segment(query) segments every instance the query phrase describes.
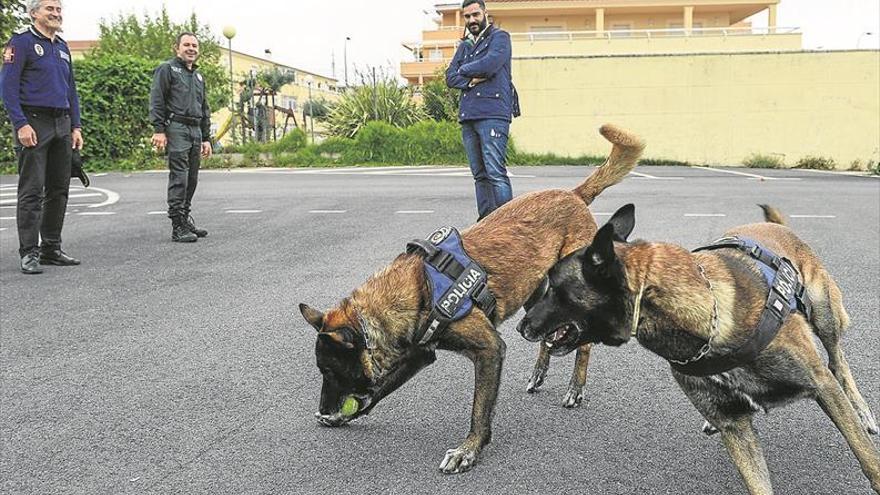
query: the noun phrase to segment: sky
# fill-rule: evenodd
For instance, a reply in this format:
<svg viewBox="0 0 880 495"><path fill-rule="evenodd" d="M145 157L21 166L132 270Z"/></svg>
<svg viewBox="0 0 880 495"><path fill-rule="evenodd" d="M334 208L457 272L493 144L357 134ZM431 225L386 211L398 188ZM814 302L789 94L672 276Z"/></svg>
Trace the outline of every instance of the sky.
<svg viewBox="0 0 880 495"><path fill-rule="evenodd" d="M421 40L421 30L431 28L432 6L439 2L428 0L310 0L271 1L255 0L176 0L164 2L160 0L64 0L64 37L68 40L97 39L99 20L110 20L122 13L155 14L164 4L173 19L182 21L194 11L202 23L208 25L225 44L222 34L223 26L232 25L237 30L232 49L265 58L265 50L270 49L272 61L328 76L334 76L333 62L335 58L335 75L341 82L344 78L343 61L347 52L350 82L356 80L355 72L372 67L382 68L396 75L400 62L408 56L401 42ZM777 26L801 28L804 49L827 49L880 48L880 0L782 0L779 5ZM751 18L755 26L767 26L767 16L765 12Z"/></svg>

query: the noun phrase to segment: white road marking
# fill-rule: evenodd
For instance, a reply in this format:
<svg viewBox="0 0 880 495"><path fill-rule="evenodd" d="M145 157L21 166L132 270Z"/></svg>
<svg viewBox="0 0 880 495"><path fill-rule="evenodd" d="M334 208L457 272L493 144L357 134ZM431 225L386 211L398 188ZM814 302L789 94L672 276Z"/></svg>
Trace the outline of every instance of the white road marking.
<svg viewBox="0 0 880 495"><path fill-rule="evenodd" d="M309 210L309 213L318 214L342 214L347 213L347 210Z"/></svg>
<svg viewBox="0 0 880 495"><path fill-rule="evenodd" d="M262 213L262 210L256 210L258 209L250 210L239 210L229 209L231 210L226 210L225 213L230 214L253 214Z"/></svg>
<svg viewBox="0 0 880 495"><path fill-rule="evenodd" d="M726 215L724 214L699 213L698 213L687 213L683 215L686 217L726 217Z"/></svg>
<svg viewBox="0 0 880 495"><path fill-rule="evenodd" d="M789 215L790 218L810 218L825 219L829 219L838 218L834 215Z"/></svg>
<svg viewBox="0 0 880 495"><path fill-rule="evenodd" d="M826 170L804 169L796 169L806 172L821 174L841 175L863 177L871 178L880 179L880 175L875 175L865 171L838 171L840 170L832 171Z"/></svg>
<svg viewBox="0 0 880 495"><path fill-rule="evenodd" d="M657 180L683 180L685 177L672 176L674 177L660 177L642 173L638 172L631 171L630 174L636 176L637 178L641 178Z"/></svg>
<svg viewBox="0 0 880 495"><path fill-rule="evenodd" d="M72 199L91 197L99 197L103 195L100 193L89 193L87 194L69 194L68 198L74 198Z"/></svg>
<svg viewBox="0 0 880 495"><path fill-rule="evenodd" d="M93 177L103 177L108 175L108 173L96 173L98 174L93 174Z"/></svg>
<svg viewBox="0 0 880 495"><path fill-rule="evenodd" d="M691 168L695 168L704 170L708 170L717 172L741 176L758 179L769 180L773 180L775 179L759 175L723 169L719 169L710 167L694 166Z"/></svg>
<svg viewBox="0 0 880 495"><path fill-rule="evenodd" d="M0 228L0 232L7 230L7 228Z"/></svg>
<svg viewBox="0 0 880 495"><path fill-rule="evenodd" d="M109 190L93 187L91 187L88 189L97 191L103 193L107 195L107 199L103 202L98 204L90 205L89 208L98 208L114 204L119 201L120 197L119 194Z"/></svg>
<svg viewBox="0 0 880 495"><path fill-rule="evenodd" d="M14 217L0 217L0 220L13 220L17 218L13 216Z"/></svg>
<svg viewBox="0 0 880 495"><path fill-rule="evenodd" d="M394 212L397 214L433 214L435 210L402 210Z"/></svg>
<svg viewBox="0 0 880 495"><path fill-rule="evenodd" d="M82 213L77 213L77 215L82 216L105 216L114 215L117 213L113 212L80 212Z"/></svg>
<svg viewBox="0 0 880 495"><path fill-rule="evenodd" d="M165 211L151 211L146 214L151 215L164 215L168 213Z"/></svg>
<svg viewBox="0 0 880 495"><path fill-rule="evenodd" d="M17 192L13 192L9 193L0 193L0 197L15 197L17 196Z"/></svg>

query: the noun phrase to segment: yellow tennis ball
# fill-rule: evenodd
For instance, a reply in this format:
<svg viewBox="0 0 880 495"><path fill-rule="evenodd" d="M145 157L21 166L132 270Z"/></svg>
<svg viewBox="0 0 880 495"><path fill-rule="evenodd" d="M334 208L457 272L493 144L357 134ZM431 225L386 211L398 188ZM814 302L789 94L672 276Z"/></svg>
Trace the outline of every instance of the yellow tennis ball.
<svg viewBox="0 0 880 495"><path fill-rule="evenodd" d="M352 396L348 396L345 400L340 410L341 414L345 416L352 416L358 412L359 408L359 404L357 400Z"/></svg>

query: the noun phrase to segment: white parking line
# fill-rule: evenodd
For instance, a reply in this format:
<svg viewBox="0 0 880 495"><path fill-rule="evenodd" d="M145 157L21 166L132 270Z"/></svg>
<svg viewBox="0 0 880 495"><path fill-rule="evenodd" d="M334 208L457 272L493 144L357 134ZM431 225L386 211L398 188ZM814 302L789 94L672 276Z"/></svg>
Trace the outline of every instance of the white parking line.
<svg viewBox="0 0 880 495"><path fill-rule="evenodd" d="M347 210L310 210L309 213L316 214L342 214L347 213Z"/></svg>
<svg viewBox="0 0 880 495"><path fill-rule="evenodd" d="M699 213L698 213L687 213L683 215L686 217L726 217L726 215L724 214Z"/></svg>
<svg viewBox="0 0 880 495"><path fill-rule="evenodd" d="M228 214L253 214L262 213L262 210L258 210L257 209L253 210L226 210L225 213Z"/></svg>
<svg viewBox="0 0 880 495"><path fill-rule="evenodd" d="M797 169L806 172L820 174L841 175L872 178L880 179L880 175L874 175L869 172L861 171L843 171L837 170L833 171L827 170L803 169Z"/></svg>
<svg viewBox="0 0 880 495"><path fill-rule="evenodd" d="M810 218L825 219L829 219L838 218L834 215L789 215L791 219L792 218Z"/></svg>
<svg viewBox="0 0 880 495"><path fill-rule="evenodd" d="M722 169L713 168L711 167L694 166L691 168L706 170L735 175L764 180L775 180L772 178L763 176L755 174Z"/></svg>
<svg viewBox="0 0 880 495"><path fill-rule="evenodd" d="M146 214L148 215L163 215L168 213L165 211L151 211Z"/></svg>
<svg viewBox="0 0 880 495"><path fill-rule="evenodd" d="M77 213L77 215L82 216L105 216L114 215L117 213L113 212L80 212L82 213Z"/></svg>
<svg viewBox="0 0 880 495"><path fill-rule="evenodd" d="M397 214L433 214L435 210L402 210L394 212Z"/></svg>

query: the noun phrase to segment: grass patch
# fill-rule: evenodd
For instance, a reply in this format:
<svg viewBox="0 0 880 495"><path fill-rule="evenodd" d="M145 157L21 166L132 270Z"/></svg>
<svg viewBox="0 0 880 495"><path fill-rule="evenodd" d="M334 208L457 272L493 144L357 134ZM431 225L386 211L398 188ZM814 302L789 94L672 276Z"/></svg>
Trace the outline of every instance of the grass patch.
<svg viewBox="0 0 880 495"><path fill-rule="evenodd" d="M807 156L799 160L794 168L818 170L836 170L836 163L834 159L825 157Z"/></svg>
<svg viewBox="0 0 880 495"><path fill-rule="evenodd" d="M742 162L743 165L750 168L779 169L785 167L782 157L778 155L767 155L755 153L748 156Z"/></svg>

